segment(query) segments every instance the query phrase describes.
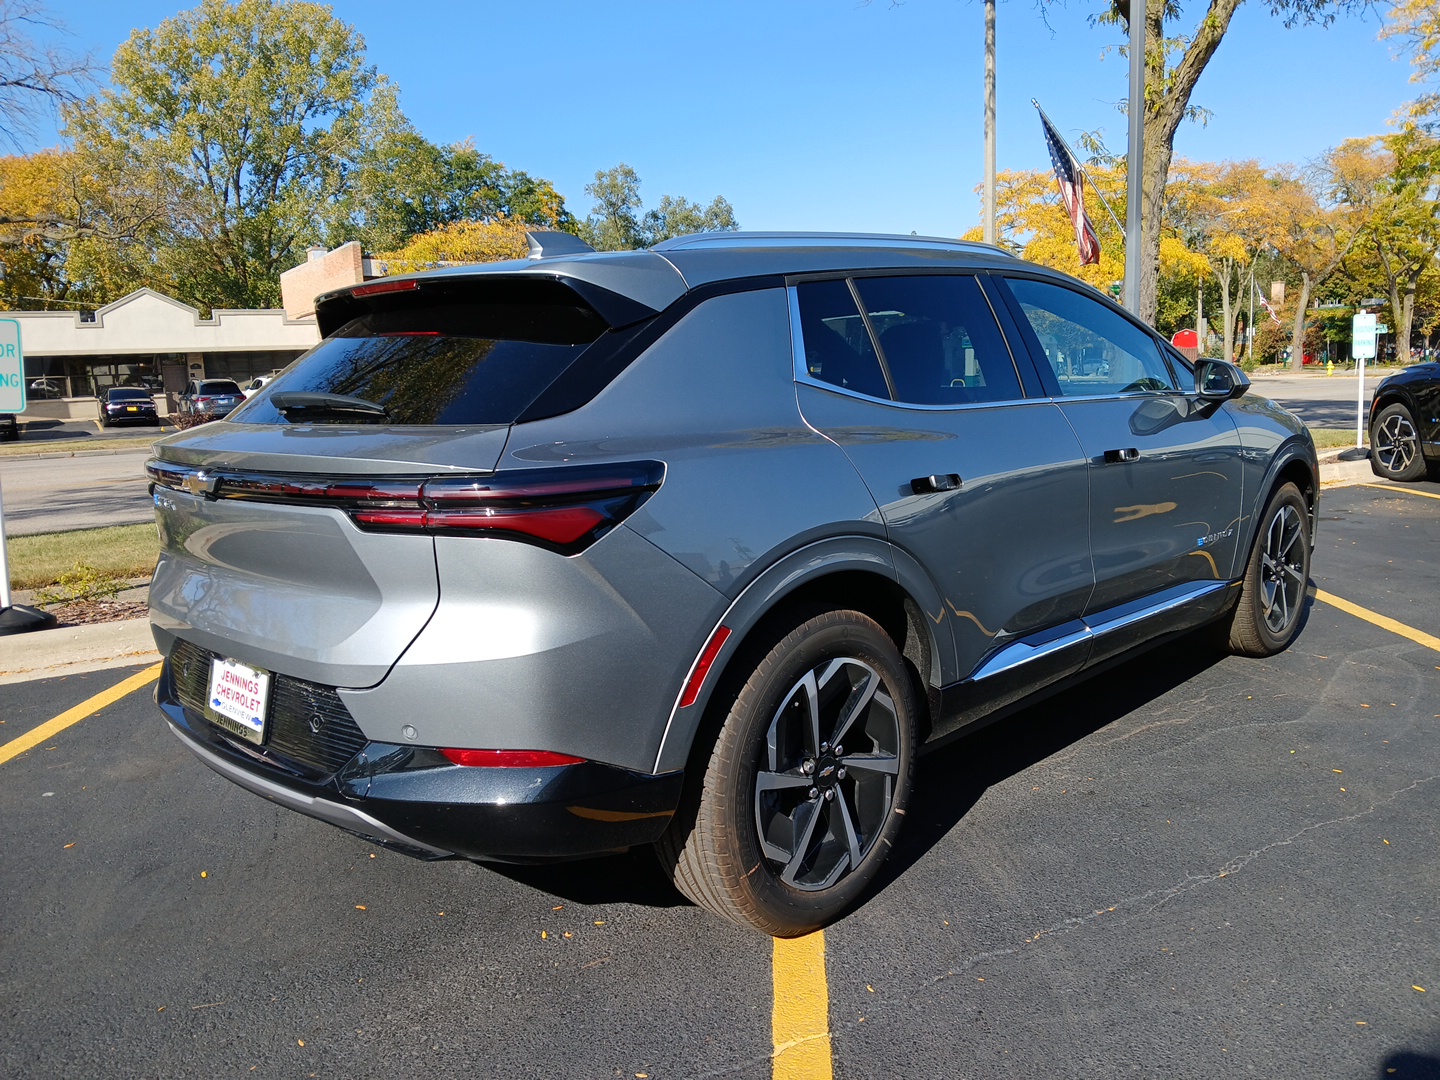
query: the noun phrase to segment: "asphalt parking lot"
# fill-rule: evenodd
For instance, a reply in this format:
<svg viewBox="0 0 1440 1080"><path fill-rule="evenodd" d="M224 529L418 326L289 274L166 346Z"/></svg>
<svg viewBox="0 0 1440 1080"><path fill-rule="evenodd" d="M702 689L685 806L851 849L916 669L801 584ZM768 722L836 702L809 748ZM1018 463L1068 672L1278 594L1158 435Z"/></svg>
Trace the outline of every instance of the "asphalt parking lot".
<svg viewBox="0 0 1440 1080"><path fill-rule="evenodd" d="M1440 605L1440 484L1354 486L1324 492L1308 624L1292 649L1265 662L1217 657L1192 638L1153 652L922 761L917 804L883 881L858 911L822 935L783 945L719 922L683 902L641 852L585 864L525 870L411 861L269 804L212 775L165 730L141 668L0 686L0 943L0 1072L7 1076L187 1076L880 1077L1139 1076L1440 1077ZM138 688L17 754L14 740L137 673Z"/></svg>

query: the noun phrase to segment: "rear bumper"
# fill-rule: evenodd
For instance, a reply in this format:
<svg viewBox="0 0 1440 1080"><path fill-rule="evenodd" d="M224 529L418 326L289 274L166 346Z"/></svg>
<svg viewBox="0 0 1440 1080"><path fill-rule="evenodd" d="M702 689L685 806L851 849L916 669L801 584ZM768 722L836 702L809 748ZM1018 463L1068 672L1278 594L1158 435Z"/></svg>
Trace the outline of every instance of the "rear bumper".
<svg viewBox="0 0 1440 1080"><path fill-rule="evenodd" d="M370 742L334 774L320 779L288 766L284 758L268 749L241 743L183 705L177 695L170 660L166 661L155 697L176 735L209 767L240 786L271 801L405 853L428 859L452 857L505 862L540 862L587 857L656 841L667 826L679 801L683 773L641 774L595 762L541 769L476 768L453 765L435 749Z"/></svg>

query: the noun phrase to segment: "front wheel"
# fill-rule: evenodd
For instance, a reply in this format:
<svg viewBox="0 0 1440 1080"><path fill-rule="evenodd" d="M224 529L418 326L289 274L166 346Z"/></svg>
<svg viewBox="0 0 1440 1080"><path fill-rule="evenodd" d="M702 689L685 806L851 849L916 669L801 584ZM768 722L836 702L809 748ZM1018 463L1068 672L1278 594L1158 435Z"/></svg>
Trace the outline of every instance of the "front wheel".
<svg viewBox="0 0 1440 1080"><path fill-rule="evenodd" d="M1254 657L1270 656L1285 649L1298 633L1308 581L1311 555L1308 505L1294 483L1284 483L1271 495L1260 520L1260 525L1241 586L1241 596L1232 615L1229 637L1229 649L1236 654Z"/></svg>
<svg viewBox="0 0 1440 1080"><path fill-rule="evenodd" d="M873 620L856 611L825 611L805 617L762 655L753 655L745 683L734 695L698 791L657 847L678 888L696 903L728 919L777 936L797 936L839 919L871 883L899 833L912 787L917 705L910 675L893 641Z"/></svg>
<svg viewBox="0 0 1440 1080"><path fill-rule="evenodd" d="M1421 448L1419 436L1410 413L1403 404L1394 403L1384 408L1377 416L1371 431L1372 467L1375 474L1391 480L1406 482L1420 479L1427 471Z"/></svg>

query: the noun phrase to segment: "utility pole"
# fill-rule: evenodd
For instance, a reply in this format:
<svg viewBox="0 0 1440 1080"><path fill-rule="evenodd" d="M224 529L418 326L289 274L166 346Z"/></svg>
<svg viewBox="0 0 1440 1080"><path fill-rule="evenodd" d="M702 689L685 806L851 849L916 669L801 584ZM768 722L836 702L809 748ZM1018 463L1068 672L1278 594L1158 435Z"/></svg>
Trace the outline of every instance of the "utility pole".
<svg viewBox="0 0 1440 1080"><path fill-rule="evenodd" d="M997 243L996 209L996 0L984 0L985 28L984 151L984 175L983 238L987 244Z"/></svg>
<svg viewBox="0 0 1440 1080"><path fill-rule="evenodd" d="M1145 100L1145 78L1146 0L1129 0L1129 86L1128 119L1126 251L1124 286L1124 306L1134 314L1138 314L1141 306L1141 259L1143 135Z"/></svg>

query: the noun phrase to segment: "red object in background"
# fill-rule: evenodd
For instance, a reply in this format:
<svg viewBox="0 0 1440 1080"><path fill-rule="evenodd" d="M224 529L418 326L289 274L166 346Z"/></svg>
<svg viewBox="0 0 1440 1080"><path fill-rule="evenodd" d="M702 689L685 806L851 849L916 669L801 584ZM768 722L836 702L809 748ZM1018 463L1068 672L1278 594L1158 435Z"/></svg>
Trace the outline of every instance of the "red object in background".
<svg viewBox="0 0 1440 1080"><path fill-rule="evenodd" d="M1191 348L1195 349L1199 348L1198 336L1195 330L1179 330L1173 335L1171 341L1172 345L1179 349Z"/></svg>

